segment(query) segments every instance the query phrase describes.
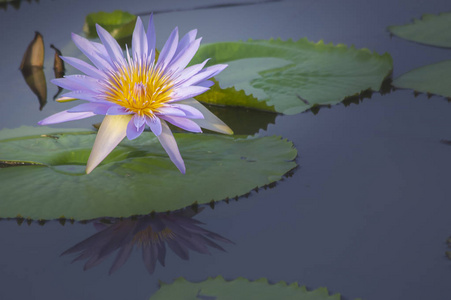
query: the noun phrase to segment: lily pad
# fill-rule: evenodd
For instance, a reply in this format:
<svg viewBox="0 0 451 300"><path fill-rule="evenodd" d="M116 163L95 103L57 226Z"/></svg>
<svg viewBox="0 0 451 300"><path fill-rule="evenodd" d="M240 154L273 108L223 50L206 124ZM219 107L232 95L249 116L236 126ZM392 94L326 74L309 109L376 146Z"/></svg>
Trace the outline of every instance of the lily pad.
<svg viewBox="0 0 451 300"><path fill-rule="evenodd" d="M0 180L2 184L0 203L0 217L21 217L35 219L73 218L77 220L92 219L100 217L121 217L176 210L196 203L201 204L242 195L254 189L280 180L282 176L296 166L294 159L298 153L292 143L275 136L265 137L247 137L206 134L174 134L187 168L187 175L181 174L172 163L154 135L147 131L131 142L126 139L89 175L85 175L85 166L96 135L93 131L70 132L61 133L63 130L43 128L44 135L23 136L24 127L18 129L18 137L11 138L11 129L6 132L6 138L0 139L0 163L10 167L0 168Z"/></svg>
<svg viewBox="0 0 451 300"><path fill-rule="evenodd" d="M421 19L414 19L413 23L404 25L388 27L388 30L393 34L404 39L424 44L442 47L451 47L451 12L443 13L437 15L427 14L423 15Z"/></svg>
<svg viewBox="0 0 451 300"><path fill-rule="evenodd" d="M408 72L395 79L392 84L398 88L412 89L415 91L439 95L450 98L451 96L451 86L450 82L451 74L451 60L447 60L441 62L421 67Z"/></svg>
<svg viewBox="0 0 451 300"><path fill-rule="evenodd" d="M112 12L100 12L88 14L85 19L83 30L88 38L97 38L96 24L98 24L110 33L114 38L118 40L126 38L131 36L133 32L136 22L137 16L120 10L116 10Z"/></svg>
<svg viewBox="0 0 451 300"><path fill-rule="evenodd" d="M199 63L210 57L209 64L225 63L230 64L228 68L215 77L218 82L209 91L195 98L201 101L214 104L237 106L252 108L288 114L294 114L302 112L314 106L337 104L347 97L355 95L367 90L378 91L384 79L392 73L392 57L387 53L380 55L367 49L358 49L341 44L335 45L322 42L312 43L305 38L297 41L283 41L279 39L213 43L201 46L191 64Z"/></svg>
<svg viewBox="0 0 451 300"><path fill-rule="evenodd" d="M309 292L304 286L300 286L296 283L288 284L282 281L275 284L270 284L267 279L263 278L255 281L250 281L244 278L238 278L232 281L226 281L223 277L219 276L215 278L211 278L199 283L190 282L180 277L170 284L163 283L160 288L149 300L170 299L184 299L225 300L256 299L263 300L282 299L305 300L340 300L341 298L339 294L330 295L326 288L319 288Z"/></svg>

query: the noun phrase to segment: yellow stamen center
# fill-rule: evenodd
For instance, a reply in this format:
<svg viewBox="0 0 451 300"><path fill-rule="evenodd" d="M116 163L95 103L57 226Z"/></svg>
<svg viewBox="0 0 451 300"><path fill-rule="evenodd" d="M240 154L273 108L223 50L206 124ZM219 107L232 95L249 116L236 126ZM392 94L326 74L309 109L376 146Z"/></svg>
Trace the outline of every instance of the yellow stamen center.
<svg viewBox="0 0 451 300"><path fill-rule="evenodd" d="M137 62L129 61L127 65L118 67L118 71L109 74L109 79L106 84L105 99L126 108L130 112L143 116L153 117L154 114L159 112L159 108L171 99L173 83L170 76L163 74L161 68L156 67L153 63L149 65L145 62L141 63Z"/></svg>

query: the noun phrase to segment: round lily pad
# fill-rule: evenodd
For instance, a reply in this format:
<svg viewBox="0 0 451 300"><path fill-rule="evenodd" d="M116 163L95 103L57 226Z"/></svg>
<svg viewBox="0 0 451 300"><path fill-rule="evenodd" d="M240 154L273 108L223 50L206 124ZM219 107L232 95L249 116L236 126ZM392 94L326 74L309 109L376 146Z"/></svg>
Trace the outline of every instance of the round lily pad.
<svg viewBox="0 0 451 300"><path fill-rule="evenodd" d="M170 284L163 283L160 288L149 300L170 299L190 299L227 300L256 299L263 300L282 299L305 300L341 300L340 294L336 294L330 295L326 288L319 288L315 290L309 291L303 286L300 286L296 283L288 284L282 281L275 284L270 284L267 279L263 278L255 281L251 281L241 277L231 281L227 281L221 276L214 278L209 278L203 282L195 283L187 281L183 278L179 278Z"/></svg>
<svg viewBox="0 0 451 300"><path fill-rule="evenodd" d="M451 74L451 60L444 61L429 65L424 66L410 71L393 80L393 86L400 88L411 89L418 92L440 95L446 97L451 98L451 86L450 82Z"/></svg>
<svg viewBox="0 0 451 300"><path fill-rule="evenodd" d="M380 55L367 49L357 49L340 44L336 45L321 42L315 43L311 42L304 38L298 41L274 39L270 40L255 40L232 42L224 42L204 45L199 49L191 64L199 63L210 57L209 64L225 63L230 64L228 68L215 77L217 83L207 92L195 98L200 101L215 104L246 107L288 114L300 113L317 105L324 105L337 104L347 97L355 95L367 90L378 91L381 87L383 80L392 73L392 60L389 54Z"/></svg>
<svg viewBox="0 0 451 300"><path fill-rule="evenodd" d="M443 47L451 47L451 12L446 13L442 13L438 15L428 14L423 15L421 19L414 19L413 23L404 25L388 27L388 30L393 34L404 39L428 45Z"/></svg>
<svg viewBox="0 0 451 300"><path fill-rule="evenodd" d="M42 128L43 135L35 135L36 129L31 130L34 135L24 136L25 127L17 129L17 138L10 129L4 134L0 133L0 164L7 167L0 168L0 180L2 184L0 203L0 217L21 217L35 219L73 218L77 220L92 219L100 217L122 217L175 210L188 206L194 203L202 204L242 195L257 187L264 186L280 179L286 173L296 166L294 159L298 153L292 143L275 136L265 137L247 137L206 134L192 134L180 133L174 135L187 168L186 175L181 174L173 164L153 134L147 131L133 141L124 139L114 151L89 175L85 175L85 167L96 135L93 131L65 132L55 129Z"/></svg>

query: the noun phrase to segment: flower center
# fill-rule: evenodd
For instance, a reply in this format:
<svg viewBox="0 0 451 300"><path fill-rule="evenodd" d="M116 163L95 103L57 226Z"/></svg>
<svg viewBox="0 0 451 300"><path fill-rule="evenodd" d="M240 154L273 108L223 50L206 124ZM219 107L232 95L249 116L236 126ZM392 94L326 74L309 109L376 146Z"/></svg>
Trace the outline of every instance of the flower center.
<svg viewBox="0 0 451 300"><path fill-rule="evenodd" d="M126 108L130 112L143 116L145 115L151 117L156 113L158 113L158 109L171 99L171 96L173 84L170 77L163 74L160 68L156 68L154 63L149 64L145 62L141 63L130 61L124 66L118 67L118 70L109 74L109 78L106 83L105 99Z"/></svg>
<svg viewBox="0 0 451 300"><path fill-rule="evenodd" d="M138 246L147 245L153 243L155 244L164 242L166 240L175 238L175 235L171 229L167 228L167 227L160 231L154 231L151 226L149 226L144 229L136 233L133 239L133 242L137 244Z"/></svg>

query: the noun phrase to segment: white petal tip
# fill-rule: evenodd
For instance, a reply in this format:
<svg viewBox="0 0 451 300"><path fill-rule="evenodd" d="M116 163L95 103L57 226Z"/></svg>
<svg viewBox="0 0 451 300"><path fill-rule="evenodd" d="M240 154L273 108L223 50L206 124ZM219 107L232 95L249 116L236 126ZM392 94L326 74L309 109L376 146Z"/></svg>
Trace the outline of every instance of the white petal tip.
<svg viewBox="0 0 451 300"><path fill-rule="evenodd" d="M233 135L234 133L232 129L230 127L226 126L224 129L224 133L229 135Z"/></svg>

